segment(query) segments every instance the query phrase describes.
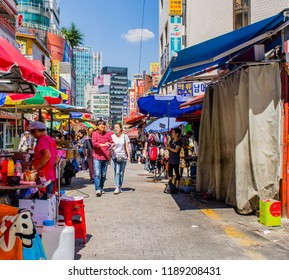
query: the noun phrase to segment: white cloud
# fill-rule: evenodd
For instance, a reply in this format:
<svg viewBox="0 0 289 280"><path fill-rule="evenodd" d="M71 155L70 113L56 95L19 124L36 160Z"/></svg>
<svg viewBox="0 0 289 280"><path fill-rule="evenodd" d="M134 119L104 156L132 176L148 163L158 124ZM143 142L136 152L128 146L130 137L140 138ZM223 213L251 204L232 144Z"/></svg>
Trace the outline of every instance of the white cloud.
<svg viewBox="0 0 289 280"><path fill-rule="evenodd" d="M122 34L121 38L129 42L138 42L142 40L145 41L152 39L155 37L153 32L152 32L147 29L129 29L126 34Z"/></svg>

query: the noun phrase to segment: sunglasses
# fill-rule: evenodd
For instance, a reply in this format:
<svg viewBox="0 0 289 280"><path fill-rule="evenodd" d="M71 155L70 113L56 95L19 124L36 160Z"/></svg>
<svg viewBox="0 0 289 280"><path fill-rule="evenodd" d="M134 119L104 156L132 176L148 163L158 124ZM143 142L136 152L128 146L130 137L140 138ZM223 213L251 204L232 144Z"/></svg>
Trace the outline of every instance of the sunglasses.
<svg viewBox="0 0 289 280"><path fill-rule="evenodd" d="M31 134L34 134L35 133L35 129L31 129L33 130L30 130Z"/></svg>

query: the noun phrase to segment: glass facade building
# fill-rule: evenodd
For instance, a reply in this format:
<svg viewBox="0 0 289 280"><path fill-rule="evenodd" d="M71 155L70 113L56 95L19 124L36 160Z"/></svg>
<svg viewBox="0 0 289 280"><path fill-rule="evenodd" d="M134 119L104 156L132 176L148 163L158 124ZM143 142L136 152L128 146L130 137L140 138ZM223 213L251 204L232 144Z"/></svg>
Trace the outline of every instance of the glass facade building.
<svg viewBox="0 0 289 280"><path fill-rule="evenodd" d="M121 67L112 67L108 66L102 68L102 74L109 74L111 77L109 92L110 96L110 118L112 125L118 122L122 122L123 120L124 111L127 110L128 104L127 105L128 87L128 69Z"/></svg>
<svg viewBox="0 0 289 280"><path fill-rule="evenodd" d="M17 8L18 14L23 14L23 26L24 26L41 30L51 31L52 30L59 31L59 20L60 16L59 1L55 0L17 0L18 3Z"/></svg>
<svg viewBox="0 0 289 280"><path fill-rule="evenodd" d="M85 87L87 84L91 85L93 84L93 80L92 61L93 51L91 47L86 47L82 46L80 47L75 47L73 50L73 62L76 75L76 106L85 106L84 102L85 96L84 97Z"/></svg>

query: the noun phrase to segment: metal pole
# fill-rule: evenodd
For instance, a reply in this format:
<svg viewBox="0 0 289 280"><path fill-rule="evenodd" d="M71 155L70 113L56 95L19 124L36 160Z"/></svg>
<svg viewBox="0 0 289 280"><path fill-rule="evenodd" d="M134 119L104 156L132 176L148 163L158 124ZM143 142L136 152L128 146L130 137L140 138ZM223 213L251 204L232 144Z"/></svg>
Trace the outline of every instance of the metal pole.
<svg viewBox="0 0 289 280"><path fill-rule="evenodd" d="M53 114L52 110L50 110L50 114L51 118L50 117L51 120L50 131L50 135L52 138L53 124Z"/></svg>
<svg viewBox="0 0 289 280"><path fill-rule="evenodd" d="M168 101L168 132L170 129L170 101Z"/></svg>

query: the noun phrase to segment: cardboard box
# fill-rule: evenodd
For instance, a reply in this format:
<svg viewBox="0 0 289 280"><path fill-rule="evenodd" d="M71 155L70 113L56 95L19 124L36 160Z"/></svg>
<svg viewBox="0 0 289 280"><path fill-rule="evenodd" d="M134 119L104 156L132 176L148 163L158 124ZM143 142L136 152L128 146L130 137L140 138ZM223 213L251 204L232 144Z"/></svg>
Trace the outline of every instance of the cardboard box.
<svg viewBox="0 0 289 280"><path fill-rule="evenodd" d="M34 222L34 217L39 216L46 217L46 219L55 219L56 217L56 206L57 208L56 199L56 195L54 194L49 194L47 200L34 199L30 199L28 195L28 197L23 199L19 199L19 209L28 209L32 214L32 218Z"/></svg>
<svg viewBox="0 0 289 280"><path fill-rule="evenodd" d="M280 226L281 224L281 202L276 200L260 200L259 205L259 222L267 226Z"/></svg>

